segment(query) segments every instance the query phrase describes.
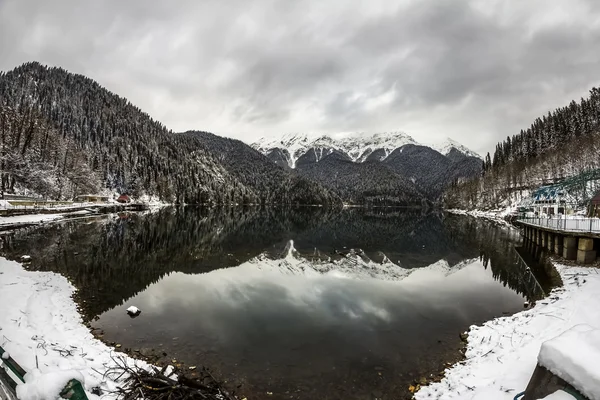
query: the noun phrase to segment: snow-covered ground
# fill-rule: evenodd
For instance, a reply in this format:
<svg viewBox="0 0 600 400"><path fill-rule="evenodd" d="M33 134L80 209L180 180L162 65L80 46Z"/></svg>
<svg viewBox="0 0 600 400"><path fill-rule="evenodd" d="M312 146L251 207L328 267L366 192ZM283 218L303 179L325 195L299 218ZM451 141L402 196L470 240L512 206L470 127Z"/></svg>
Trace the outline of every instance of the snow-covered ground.
<svg viewBox="0 0 600 400"><path fill-rule="evenodd" d="M54 273L25 271L19 263L0 258L0 344L27 372L26 383L17 387L20 400L58 399L57 393L70 378L77 378L83 383L90 400L101 398L91 393L93 387L100 387L104 393L103 399L114 399L107 391L114 390L116 383L108 377L102 375L115 364L110 355L122 357L130 364L147 365L142 362L127 358L94 338L88 329L83 323L71 296L75 289L64 277Z"/></svg>
<svg viewBox="0 0 600 400"><path fill-rule="evenodd" d="M470 327L466 356L466 360L447 370L445 378L441 381L422 388L414 395L417 400L448 399L457 399L512 400L515 395L525 389L537 363L538 354L543 343L580 324L587 324L594 328L600 328L600 270L588 267L572 267L557 265L565 287L555 289L548 298L540 302L532 309L507 317L495 319L480 326ZM596 393L593 398L600 398L600 393Z"/></svg>
<svg viewBox="0 0 600 400"><path fill-rule="evenodd" d="M444 211L454 214L461 215L467 215L479 218L487 219L509 227L514 227L510 223L505 220L505 217L511 214L515 209L511 207L501 209L485 211L479 210L445 209Z"/></svg>
<svg viewBox="0 0 600 400"><path fill-rule="evenodd" d="M59 219L64 218L65 214L31 214L27 215L21 215L4 217L0 217L0 227L4 227L8 226L26 224L35 224L40 223L47 222Z"/></svg>

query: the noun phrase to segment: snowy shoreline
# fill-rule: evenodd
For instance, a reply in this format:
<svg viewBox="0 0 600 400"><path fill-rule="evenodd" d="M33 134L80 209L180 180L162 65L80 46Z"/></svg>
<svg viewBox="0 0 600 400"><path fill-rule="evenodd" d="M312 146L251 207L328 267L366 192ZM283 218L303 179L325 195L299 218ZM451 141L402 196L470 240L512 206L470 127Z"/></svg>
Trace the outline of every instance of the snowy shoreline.
<svg viewBox="0 0 600 400"><path fill-rule="evenodd" d="M27 372L26 383L18 386L17 393L21 400L33 400L59 397L53 395L58 393L72 377L81 381L90 400L101 398L91 393L94 388L99 388L103 394L102 399L116 399L110 392L116 389L118 383L104 375L107 370L116 365L112 357L117 357L128 364L147 368L148 364L117 352L94 337L83 321L72 296L76 290L66 278L58 274L50 272L28 271L19 263L0 257L0 330L2 337L0 344Z"/></svg>
<svg viewBox="0 0 600 400"><path fill-rule="evenodd" d="M444 211L453 214L458 215L462 215L489 220L503 226L514 228L514 226L508 222L505 218L509 210L504 209L502 210L489 211L473 210L451 209L444 209Z"/></svg>
<svg viewBox="0 0 600 400"><path fill-rule="evenodd" d="M50 272L26 271L20 263L0 258L0 330L2 337L0 344L19 363L28 371L34 371L29 375L27 384L20 387L18 392L23 400L47 398L48 390L56 390L69 379L75 377L82 381L90 399L100 398L90 392L98 386L103 393L102 399L115 399L109 392L116 388L117 383L103 376L105 371L115 365L114 356L118 355L129 363L147 367L147 364L120 353L94 337L83 321L72 295L76 290L64 276ZM470 328L465 359L446 370L443 380L423 387L415 393L415 399L499 399L510 400L525 388L533 372L541 344L576 325L585 324L597 327L600 316L600 277L599 268L560 265L556 264L565 286L554 290L546 299L539 301L535 307L507 317L500 317Z"/></svg>
<svg viewBox="0 0 600 400"><path fill-rule="evenodd" d="M96 204L90 204L86 206L68 207L58 207L46 210L52 212L48 213L42 213L26 214L10 216L0 216L0 231L20 228L73 219L80 217L84 217L108 215L114 214L114 212L105 212L111 207L127 207L127 205L116 203L98 203ZM155 203L153 204L146 204L147 209L143 211L134 211L140 213L155 212L169 205L164 203ZM99 211L104 208L105 211Z"/></svg>
<svg viewBox="0 0 600 400"><path fill-rule="evenodd" d="M487 322L480 326L472 326L468 333L466 359L451 367L445 371L445 377L439 382L422 387L415 395L416 400L433 399L446 400L457 399L512 400L516 394L524 390L527 385L537 363L537 357L542 343L559 335L576 325L585 324L598 328L600 317L600 274L599 268L571 266L555 264L565 285L553 290L548 297L538 302L534 308L506 317L497 318Z"/></svg>

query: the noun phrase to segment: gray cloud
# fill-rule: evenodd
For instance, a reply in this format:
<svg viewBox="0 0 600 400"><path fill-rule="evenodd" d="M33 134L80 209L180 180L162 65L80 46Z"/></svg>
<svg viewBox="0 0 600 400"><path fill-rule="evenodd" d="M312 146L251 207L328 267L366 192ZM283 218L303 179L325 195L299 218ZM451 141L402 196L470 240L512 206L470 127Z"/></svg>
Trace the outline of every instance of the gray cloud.
<svg viewBox="0 0 600 400"><path fill-rule="evenodd" d="M594 0L468 1L410 1L376 0L368 2L309 1L297 2L267 0L226 2L183 0L175 4L156 0L85 2L77 0L0 0L0 70L8 70L22 63L35 60L90 76L112 91L128 99L174 130L204 129L250 141L264 135L303 131L318 132L404 130L422 142L432 142L450 136L481 152L492 150L497 141L528 126L534 118L587 94L588 90L599 83L600 6Z"/></svg>

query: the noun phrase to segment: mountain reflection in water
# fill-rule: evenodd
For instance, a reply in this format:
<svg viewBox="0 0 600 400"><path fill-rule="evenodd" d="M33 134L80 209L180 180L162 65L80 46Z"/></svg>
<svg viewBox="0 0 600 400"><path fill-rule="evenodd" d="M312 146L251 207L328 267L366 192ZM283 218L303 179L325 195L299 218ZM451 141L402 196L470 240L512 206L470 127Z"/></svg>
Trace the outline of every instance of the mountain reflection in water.
<svg viewBox="0 0 600 400"><path fill-rule="evenodd" d="M407 388L413 380L443 369L444 361L455 359L461 345L458 334L473 324L522 309L524 298L533 299L542 297L514 251L519 233L480 220L459 216L359 209L329 211L321 208L285 209L232 208L228 209L170 208L144 215L135 214L27 229L2 237L5 254L15 257L26 252L32 256L33 268L56 271L69 276L78 288L86 316L105 332L105 338L131 348L157 348L190 365L207 365L223 378L240 386L239 392L252 398L292 398L299 399L410 398ZM131 320L123 310L132 303L143 310L141 317Z"/></svg>

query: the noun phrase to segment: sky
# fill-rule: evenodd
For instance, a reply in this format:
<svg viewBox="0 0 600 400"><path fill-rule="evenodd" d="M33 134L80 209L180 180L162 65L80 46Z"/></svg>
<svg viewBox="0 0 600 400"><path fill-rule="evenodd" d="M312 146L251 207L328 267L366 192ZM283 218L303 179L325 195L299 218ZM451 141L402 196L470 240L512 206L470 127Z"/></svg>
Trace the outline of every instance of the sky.
<svg viewBox="0 0 600 400"><path fill-rule="evenodd" d="M320 133L404 131L421 143L436 143L450 137L483 154L494 149L497 142L528 127L535 118L587 95L592 86L600 86L600 2L595 0L417 0L413 1L389 0L350 1L328 0L180 0L175 2L159 0L113 0L93 1L71 0L0 0L0 70L7 71L27 61L37 61L88 76L136 105L174 131L205 130L251 142L261 137L300 132Z"/></svg>

